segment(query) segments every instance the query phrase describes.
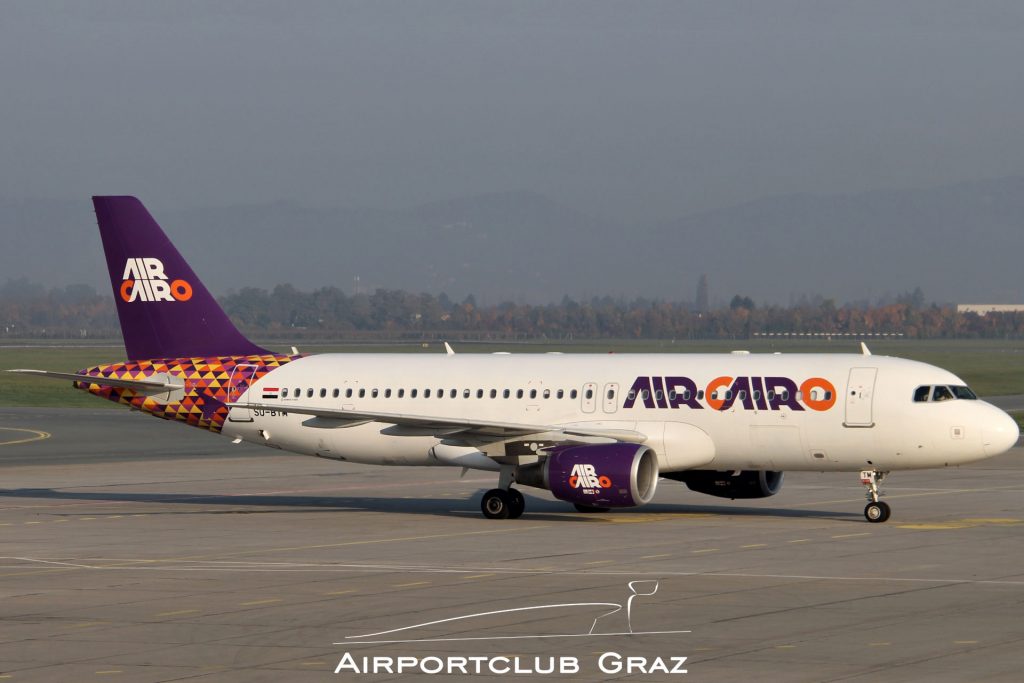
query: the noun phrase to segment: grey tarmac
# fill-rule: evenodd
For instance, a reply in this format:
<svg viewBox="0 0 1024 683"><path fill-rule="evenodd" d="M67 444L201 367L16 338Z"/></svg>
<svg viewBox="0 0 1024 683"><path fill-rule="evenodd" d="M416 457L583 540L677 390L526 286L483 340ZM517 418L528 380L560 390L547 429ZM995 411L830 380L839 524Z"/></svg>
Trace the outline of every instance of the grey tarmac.
<svg viewBox="0 0 1024 683"><path fill-rule="evenodd" d="M487 658L501 670L503 656L529 668L552 657L576 657L581 670L575 674L421 675L425 679L789 681L1017 681L1024 662L1024 449L960 469L896 473L885 483L894 517L886 524L871 525L863 519L864 496L856 474L789 473L781 495L760 501L729 501L702 496L663 479L653 505L603 514L580 514L541 491L526 488L527 512L520 520L488 521L478 513L480 495L495 484L493 475L442 468L392 468L349 465L261 449L126 411L0 409L0 681L252 681L399 680L410 674L333 674L342 656ZM606 651L643 659L645 666L685 655L687 674L602 672L597 661Z"/></svg>

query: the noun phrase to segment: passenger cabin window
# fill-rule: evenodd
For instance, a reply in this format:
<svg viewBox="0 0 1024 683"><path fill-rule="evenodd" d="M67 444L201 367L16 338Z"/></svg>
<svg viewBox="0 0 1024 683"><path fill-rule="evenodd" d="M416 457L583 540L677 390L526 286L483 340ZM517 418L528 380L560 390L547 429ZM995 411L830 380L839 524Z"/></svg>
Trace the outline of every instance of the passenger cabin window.
<svg viewBox="0 0 1024 683"><path fill-rule="evenodd" d="M400 388L398 391L398 398L404 398L405 391L404 388Z"/></svg>
<svg viewBox="0 0 1024 683"><path fill-rule="evenodd" d="M340 393L340 389L335 388L332 393L332 397L335 398L339 398Z"/></svg>
<svg viewBox="0 0 1024 683"><path fill-rule="evenodd" d="M314 391L312 388L308 388L307 391L306 395L309 399L310 398L313 396Z"/></svg>
<svg viewBox="0 0 1024 683"><path fill-rule="evenodd" d="M476 395L477 399L482 399L484 395L484 390L482 389L478 389Z"/></svg>
<svg viewBox="0 0 1024 683"><path fill-rule="evenodd" d="M466 388L463 392L463 398L466 399L470 398L471 393L471 389Z"/></svg>
<svg viewBox="0 0 1024 683"><path fill-rule="evenodd" d="M392 390L390 388L386 388L384 393L384 397L386 398L390 398L392 394Z"/></svg>
<svg viewBox="0 0 1024 683"><path fill-rule="evenodd" d="M299 388L294 388L294 397L298 399L301 395L301 389Z"/></svg>
<svg viewBox="0 0 1024 683"><path fill-rule="evenodd" d="M359 398L364 398L366 392L365 388L360 388L358 394Z"/></svg>
<svg viewBox="0 0 1024 683"><path fill-rule="evenodd" d="M572 389L570 393L570 398L575 400L578 396L578 392L576 389Z"/></svg>
<svg viewBox="0 0 1024 683"><path fill-rule="evenodd" d="M519 389L516 393L516 398L518 399L522 399L524 394L523 390Z"/></svg>
<svg viewBox="0 0 1024 683"><path fill-rule="evenodd" d="M454 398L453 399L457 397L457 390L455 389L451 389L450 392L450 398ZM465 396L468 397L469 395L469 389L465 390Z"/></svg>
<svg viewBox="0 0 1024 683"><path fill-rule="evenodd" d="M431 390L429 388L424 390L424 398L430 398L431 394Z"/></svg>
<svg viewBox="0 0 1024 683"><path fill-rule="evenodd" d="M345 397L347 398L351 398L353 394L353 392L352 388L347 388L345 392Z"/></svg>
<svg viewBox="0 0 1024 683"><path fill-rule="evenodd" d="M320 391L320 397L322 398L326 398L327 391L326 388L321 388Z"/></svg>
<svg viewBox="0 0 1024 683"><path fill-rule="evenodd" d="M564 390L560 389L558 390L557 391L557 399L562 399L564 396Z"/></svg>
<svg viewBox="0 0 1024 683"><path fill-rule="evenodd" d="M610 400L614 398L614 390L609 388L606 394L606 398Z"/></svg>
<svg viewBox="0 0 1024 683"><path fill-rule="evenodd" d="M411 398L416 398L417 396L418 390L414 388L415 389L411 389Z"/></svg>
<svg viewBox="0 0 1024 683"><path fill-rule="evenodd" d="M534 399L537 397L537 393L536 389L531 389L529 395L530 399Z"/></svg>
<svg viewBox="0 0 1024 683"><path fill-rule="evenodd" d="M588 388L585 393L585 397L588 401L589 400L593 399L594 395L593 389ZM645 389L642 393L644 394L644 398L646 398L647 393Z"/></svg>
<svg viewBox="0 0 1024 683"><path fill-rule="evenodd" d="M551 395L551 391L549 389L545 389L543 393L543 398L545 399L549 399Z"/></svg>
<svg viewBox="0 0 1024 683"><path fill-rule="evenodd" d="M508 399L510 396L510 390L508 389L504 389L503 392L503 398Z"/></svg>
<svg viewBox="0 0 1024 683"><path fill-rule="evenodd" d="M282 393L282 398L288 398L289 394L289 389L287 388L283 388Z"/></svg>
<svg viewBox="0 0 1024 683"><path fill-rule="evenodd" d="M489 395L491 399L495 399L497 396L497 390L495 389L491 389Z"/></svg>

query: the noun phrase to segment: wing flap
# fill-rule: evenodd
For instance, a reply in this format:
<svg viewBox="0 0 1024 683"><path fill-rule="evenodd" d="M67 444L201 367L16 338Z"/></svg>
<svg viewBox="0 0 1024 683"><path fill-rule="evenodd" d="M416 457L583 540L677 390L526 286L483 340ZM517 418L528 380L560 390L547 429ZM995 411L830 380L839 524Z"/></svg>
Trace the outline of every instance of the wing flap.
<svg viewBox="0 0 1024 683"><path fill-rule="evenodd" d="M257 410L281 411L312 416L321 420L334 420L349 424L356 423L376 422L435 431L435 433L449 435L462 434L495 439L504 439L539 434L546 434L603 438L634 443L644 443L648 437L644 434L634 430L592 428L576 425L570 426L512 423L461 418L454 418L362 411L281 404L253 403L232 403L228 407Z"/></svg>

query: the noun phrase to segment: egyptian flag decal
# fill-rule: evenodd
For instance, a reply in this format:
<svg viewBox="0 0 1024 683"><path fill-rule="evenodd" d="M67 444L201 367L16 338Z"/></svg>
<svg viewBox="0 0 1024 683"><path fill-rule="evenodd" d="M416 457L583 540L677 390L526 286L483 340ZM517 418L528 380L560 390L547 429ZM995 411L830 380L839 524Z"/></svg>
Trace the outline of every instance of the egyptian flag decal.
<svg viewBox="0 0 1024 683"><path fill-rule="evenodd" d="M262 389L262 397L264 400L269 399L279 399L279 388L274 388L266 387Z"/></svg>

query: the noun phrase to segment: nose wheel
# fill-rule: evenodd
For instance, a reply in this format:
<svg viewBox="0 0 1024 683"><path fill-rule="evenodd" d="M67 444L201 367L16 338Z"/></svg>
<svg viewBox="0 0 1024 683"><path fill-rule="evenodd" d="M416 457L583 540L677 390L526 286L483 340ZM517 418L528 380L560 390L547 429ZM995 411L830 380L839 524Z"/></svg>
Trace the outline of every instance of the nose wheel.
<svg viewBox="0 0 1024 683"><path fill-rule="evenodd" d="M888 473L870 470L860 472L861 483L867 487L866 497L869 501L864 510L865 519L872 523L881 523L887 521L891 514L891 508L887 503L880 501L881 493L879 485Z"/></svg>

